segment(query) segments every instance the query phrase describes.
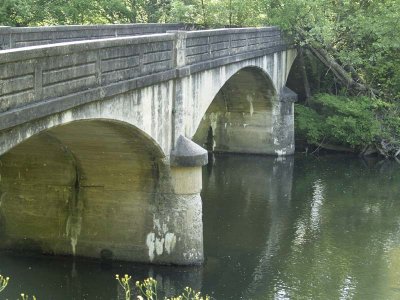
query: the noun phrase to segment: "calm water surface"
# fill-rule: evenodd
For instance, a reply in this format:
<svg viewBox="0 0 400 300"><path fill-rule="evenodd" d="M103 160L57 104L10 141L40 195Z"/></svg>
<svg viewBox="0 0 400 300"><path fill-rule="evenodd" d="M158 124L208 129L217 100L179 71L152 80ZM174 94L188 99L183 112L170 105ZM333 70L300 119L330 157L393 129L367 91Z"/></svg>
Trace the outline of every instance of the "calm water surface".
<svg viewBox="0 0 400 300"><path fill-rule="evenodd" d="M39 299L117 299L121 294L114 278L115 274L133 274L133 282L151 276L157 279L165 294L174 293L188 285L201 290L216 299L400 299L400 164L393 162L365 161L357 158L343 157L302 157L279 159L257 156L222 155L213 157L203 173L204 230L206 262L204 266L195 268L158 267L125 263L101 264L96 261L63 258L16 256L0 253L0 273L12 277L6 292L0 295L0 299L16 299L20 291L37 295Z"/></svg>

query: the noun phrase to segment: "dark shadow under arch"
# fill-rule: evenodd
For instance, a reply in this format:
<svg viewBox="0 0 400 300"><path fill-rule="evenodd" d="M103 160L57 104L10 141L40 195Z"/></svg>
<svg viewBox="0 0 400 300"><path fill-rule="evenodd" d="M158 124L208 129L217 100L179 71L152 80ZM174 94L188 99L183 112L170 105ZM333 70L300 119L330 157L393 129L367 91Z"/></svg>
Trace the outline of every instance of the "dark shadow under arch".
<svg viewBox="0 0 400 300"><path fill-rule="evenodd" d="M234 74L223 86L217 94L208 108L193 138L194 141L205 148L210 151L219 152L258 153L264 153L271 152L269 145L273 145L273 138L271 133L273 126L273 105L277 94L272 81L268 75L261 69L257 67L246 67Z"/></svg>
<svg viewBox="0 0 400 300"><path fill-rule="evenodd" d="M0 214L2 227L0 239L0 249L33 250L49 254L72 254L80 256L115 258L125 260L148 261L144 243L147 232L151 230L153 225L151 206L156 200L159 184L161 160L164 156L160 147L144 133L138 129L120 122L101 120L86 120L73 122L53 128L29 138L0 157Z"/></svg>

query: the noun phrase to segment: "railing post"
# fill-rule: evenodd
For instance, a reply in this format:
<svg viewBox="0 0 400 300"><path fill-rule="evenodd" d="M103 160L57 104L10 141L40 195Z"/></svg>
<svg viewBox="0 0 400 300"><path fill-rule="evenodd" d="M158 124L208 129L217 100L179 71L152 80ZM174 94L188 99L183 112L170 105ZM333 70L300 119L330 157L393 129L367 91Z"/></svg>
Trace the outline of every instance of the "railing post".
<svg viewBox="0 0 400 300"><path fill-rule="evenodd" d="M177 140L180 135L184 135L184 120L185 116L184 107L184 85L181 78L176 78L174 82L174 97L172 111L172 132L171 137L172 139L171 144L174 146ZM173 59L173 66L178 70L186 65L186 46L187 32L178 30L172 30L166 32L174 34Z"/></svg>
<svg viewBox="0 0 400 300"><path fill-rule="evenodd" d="M43 95L43 64L41 59L37 59L35 63L34 79L34 83L35 99L38 101L42 99Z"/></svg>
<svg viewBox="0 0 400 300"><path fill-rule="evenodd" d="M167 33L174 33L175 35L174 48L174 63L175 67L181 67L185 65L186 65L186 46L187 32L178 30L176 31L167 31Z"/></svg>
<svg viewBox="0 0 400 300"><path fill-rule="evenodd" d="M228 32L229 38L229 47L228 52L230 56L233 54L232 47L232 35L229 33Z"/></svg>
<svg viewBox="0 0 400 300"><path fill-rule="evenodd" d="M11 27L9 26L0 26L0 50L10 49L11 47Z"/></svg>

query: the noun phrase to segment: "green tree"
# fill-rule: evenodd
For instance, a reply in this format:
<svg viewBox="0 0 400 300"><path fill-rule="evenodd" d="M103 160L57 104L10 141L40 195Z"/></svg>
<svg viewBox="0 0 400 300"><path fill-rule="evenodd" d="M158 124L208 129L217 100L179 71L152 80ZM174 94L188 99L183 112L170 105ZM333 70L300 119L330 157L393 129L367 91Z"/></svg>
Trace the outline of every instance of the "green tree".
<svg viewBox="0 0 400 300"><path fill-rule="evenodd" d="M238 0L172 0L171 21L186 22L200 24L207 27L240 26L259 26L265 23L266 14L264 12L264 4L262 1Z"/></svg>
<svg viewBox="0 0 400 300"><path fill-rule="evenodd" d="M30 24L34 16L32 13L35 5L33 1L17 0L3 0L0 4L0 25L17 26L26 26Z"/></svg>
<svg viewBox="0 0 400 300"><path fill-rule="evenodd" d="M400 124L398 116L400 97L400 37L397 33L399 29L400 9L400 1L394 0L373 1L369 0L334 0L330 1L320 0L307 1L303 0L268 0L264 1L269 23L280 25L308 55L305 61L313 62L306 67L305 76L311 76L310 80L304 80L304 90L308 88L306 83L311 81L309 95L319 91L344 97L320 96L314 97L313 104L307 110L297 106L298 125L306 123L314 113L324 117L317 131L298 127L298 132L303 132L310 143L320 145L323 140L315 141L316 133L338 144L363 149L369 145L374 145L379 152L386 156L397 156L400 151ZM342 108L347 108L350 102L363 114L344 115ZM371 109L373 115L368 115L363 107L366 102L373 107L377 101L384 104L380 109ZM324 66L324 72L320 72L321 68L312 67L315 62ZM315 107L316 103L325 107L322 111ZM333 101L341 105L332 107ZM361 94L367 98L359 97ZM321 132L321 127L326 130ZM319 83L317 87L314 82Z"/></svg>

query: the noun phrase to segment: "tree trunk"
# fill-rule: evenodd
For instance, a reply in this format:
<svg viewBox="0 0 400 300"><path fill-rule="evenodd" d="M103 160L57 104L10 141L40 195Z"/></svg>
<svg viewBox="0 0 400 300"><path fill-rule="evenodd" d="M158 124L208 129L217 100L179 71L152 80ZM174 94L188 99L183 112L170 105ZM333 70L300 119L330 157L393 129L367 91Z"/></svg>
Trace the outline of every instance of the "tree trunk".
<svg viewBox="0 0 400 300"><path fill-rule="evenodd" d="M302 75L304 89L305 95L305 103L308 104L311 97L311 92L307 74L305 65L304 60L304 56L303 49L301 46L299 49L299 62Z"/></svg>
<svg viewBox="0 0 400 300"><path fill-rule="evenodd" d="M333 56L320 45L317 41L313 40L306 40L307 34L303 29L298 28L297 30L299 34L303 40L307 41L307 45L311 52L328 68L333 72L335 76L343 85L352 90L363 93L368 93L374 95L378 93L378 91L372 89L364 84L355 81L351 75L335 60Z"/></svg>
<svg viewBox="0 0 400 300"><path fill-rule="evenodd" d="M309 43L308 47L312 52L324 65L330 69L339 80L344 85L349 88L353 88L359 91L363 91L365 92L369 90L367 87L354 81L353 79L342 66L338 64L334 58L324 49L315 47L315 45L310 45ZM310 43L313 44L315 43Z"/></svg>
<svg viewBox="0 0 400 300"><path fill-rule="evenodd" d="M130 22L133 23L137 23L137 9L136 0L131 0L130 3L131 13Z"/></svg>
<svg viewBox="0 0 400 300"><path fill-rule="evenodd" d="M232 27L232 0L230 0L229 3L229 27Z"/></svg>
<svg viewBox="0 0 400 300"><path fill-rule="evenodd" d="M330 144L321 143L319 146L320 147L327 150L342 152L355 153L357 152L353 149L345 146Z"/></svg>
<svg viewBox="0 0 400 300"><path fill-rule="evenodd" d="M205 11L205 7L204 0L201 0L202 14L204 26L207 27L206 15Z"/></svg>

